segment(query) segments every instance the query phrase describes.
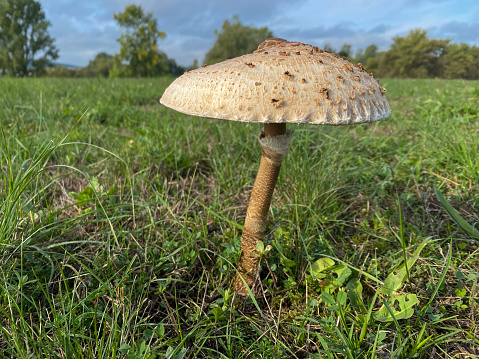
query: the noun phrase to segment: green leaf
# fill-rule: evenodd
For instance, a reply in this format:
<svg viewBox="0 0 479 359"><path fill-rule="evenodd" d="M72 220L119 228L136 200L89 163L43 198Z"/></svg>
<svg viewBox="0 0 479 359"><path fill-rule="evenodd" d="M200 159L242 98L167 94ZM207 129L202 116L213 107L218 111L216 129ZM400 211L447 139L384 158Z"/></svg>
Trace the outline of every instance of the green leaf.
<svg viewBox="0 0 479 359"><path fill-rule="evenodd" d="M375 320L383 322L387 322L394 321L395 318L397 320L410 318L414 313L414 305L420 303L415 294L403 294L401 295L392 297L391 301L387 303L389 310L384 304L378 311L373 314ZM395 310L394 306L396 302L400 310ZM391 312L394 316L394 318L392 317Z"/></svg>
<svg viewBox="0 0 479 359"><path fill-rule="evenodd" d="M390 297L399 289L403 286L407 273L406 266L402 264L402 266L392 271L388 276L385 281L383 286L380 291L381 294L385 294ZM420 244L413 254L411 258L406 261L407 268L410 269L415 263L419 257L420 253L429 241L428 239Z"/></svg>
<svg viewBox="0 0 479 359"><path fill-rule="evenodd" d="M349 280L347 284L346 285L346 289L351 305L356 309L362 312L367 312L367 310L362 300L362 285L358 279L356 278L352 278L354 279Z"/></svg>
<svg viewBox="0 0 479 359"><path fill-rule="evenodd" d="M126 344L121 345L119 349L118 350L123 354L127 354L131 348L131 346L125 343Z"/></svg>
<svg viewBox="0 0 479 359"><path fill-rule="evenodd" d="M347 293L343 291L338 291L337 296L337 298L338 304L343 306L346 305L347 299Z"/></svg>
<svg viewBox="0 0 479 359"><path fill-rule="evenodd" d="M167 349L166 353L166 357L167 359L171 359L173 355L174 351L174 347L173 349L170 345Z"/></svg>
<svg viewBox="0 0 479 359"><path fill-rule="evenodd" d="M277 250L280 255L280 261L283 266L288 268L293 267L297 264L293 261L287 258L283 253L283 249L281 245L278 240L274 240L273 239L272 244L276 250Z"/></svg>
<svg viewBox="0 0 479 359"><path fill-rule="evenodd" d="M466 278L463 273L459 270L455 273L456 277L457 278L461 280L466 279Z"/></svg>
<svg viewBox="0 0 479 359"><path fill-rule="evenodd" d="M335 263L332 259L325 257L319 259L312 264L311 269L313 276L320 278L324 278L326 276L325 275L321 273L334 267Z"/></svg>
<svg viewBox="0 0 479 359"><path fill-rule="evenodd" d="M92 188L91 187L87 187L82 191L78 193L72 192L70 192L71 196L75 199L77 200L77 205L79 206L83 206L87 205L88 201L92 200L94 196L94 193Z"/></svg>
<svg viewBox="0 0 479 359"><path fill-rule="evenodd" d="M158 327L156 328L156 332L159 337L162 338L164 337L165 333L165 327L163 323L160 323Z"/></svg>
<svg viewBox="0 0 479 359"><path fill-rule="evenodd" d="M329 293L326 292L322 293L321 298L324 302L331 305L335 305L336 303L335 299L329 294Z"/></svg>
<svg viewBox="0 0 479 359"><path fill-rule="evenodd" d="M294 267L296 264L297 263L287 258L286 256L282 255L280 259L281 264L286 267Z"/></svg>
<svg viewBox="0 0 479 359"><path fill-rule="evenodd" d="M435 192L436 196L450 217L468 234L473 238L479 240L479 231L470 225L450 204L439 190L435 187Z"/></svg>
<svg viewBox="0 0 479 359"><path fill-rule="evenodd" d="M264 251L264 243L261 241L257 241L256 244L256 249L259 253L263 253Z"/></svg>
<svg viewBox="0 0 479 359"><path fill-rule="evenodd" d="M344 283L349 277L352 273L352 271L349 267L344 264L340 263L331 270L339 276L333 280L333 284L337 286L340 286L344 284Z"/></svg>
<svg viewBox="0 0 479 359"><path fill-rule="evenodd" d="M456 295L460 296L458 297L463 297L465 296L467 292L466 289L456 289L455 291Z"/></svg>

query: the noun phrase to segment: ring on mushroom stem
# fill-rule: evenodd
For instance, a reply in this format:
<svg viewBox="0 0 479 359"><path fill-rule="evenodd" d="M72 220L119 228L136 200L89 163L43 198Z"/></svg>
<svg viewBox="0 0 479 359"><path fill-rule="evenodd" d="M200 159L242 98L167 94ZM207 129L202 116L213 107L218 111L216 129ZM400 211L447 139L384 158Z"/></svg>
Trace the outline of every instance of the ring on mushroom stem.
<svg viewBox="0 0 479 359"><path fill-rule="evenodd" d="M246 122L260 122L265 124L259 136L262 154L259 169L251 194L243 229L241 247L242 252L237 275L233 282L233 288L240 296L248 296L248 287L254 294L258 277L259 257L256 252L257 242L264 240L268 212L283 157L288 151L292 132L286 129L286 123L345 125L377 121L388 117L391 111L385 95L386 90L360 66L353 65L347 60L310 45L274 38L263 41L254 53L190 71L175 80L165 91L160 101L163 105L188 115Z"/></svg>

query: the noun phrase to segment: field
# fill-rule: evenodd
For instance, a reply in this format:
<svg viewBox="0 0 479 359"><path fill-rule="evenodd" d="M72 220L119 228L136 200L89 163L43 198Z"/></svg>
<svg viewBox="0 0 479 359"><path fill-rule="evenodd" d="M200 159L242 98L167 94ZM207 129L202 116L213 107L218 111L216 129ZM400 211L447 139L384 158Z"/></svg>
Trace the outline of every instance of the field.
<svg viewBox="0 0 479 359"><path fill-rule="evenodd" d="M261 153L256 139L260 125L188 117L159 105L158 100L172 78L127 80L0 79L1 170L0 197L0 358L365 358L472 358L479 353L478 304L479 246L479 82L382 79L393 115L377 123L345 127L296 125L290 153L285 157L270 211L270 230L262 251L261 294L242 303L229 288L239 256L241 229Z"/></svg>

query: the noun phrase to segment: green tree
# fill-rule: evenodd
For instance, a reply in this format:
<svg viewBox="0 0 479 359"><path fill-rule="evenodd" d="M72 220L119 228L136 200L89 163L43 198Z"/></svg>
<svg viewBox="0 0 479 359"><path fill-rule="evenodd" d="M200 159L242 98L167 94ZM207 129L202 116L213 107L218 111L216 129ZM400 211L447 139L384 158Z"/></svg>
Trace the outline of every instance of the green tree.
<svg viewBox="0 0 479 359"><path fill-rule="evenodd" d="M158 75L168 71L168 66L165 60L166 55L158 50L158 40L167 37L164 32L158 30L157 20L153 17L153 13L145 13L141 6L135 5L128 5L122 13L114 14L114 18L118 23L121 29L125 31L117 41L120 43L120 51L115 57L115 65L111 73L112 76L130 76L141 77Z"/></svg>
<svg viewBox="0 0 479 359"><path fill-rule="evenodd" d="M250 26L245 26L240 23L238 16L234 16L232 22L225 20L220 31L215 30L216 38L215 42L206 55L203 63L208 65L253 52L261 42L274 36L272 33L267 27L257 28Z"/></svg>
<svg viewBox="0 0 479 359"><path fill-rule="evenodd" d="M352 51L351 47L353 47L349 44L344 44L341 49L338 53L340 56L348 58L352 57Z"/></svg>
<svg viewBox="0 0 479 359"><path fill-rule="evenodd" d="M386 51L379 67L380 72L382 76L393 77L401 77L420 78L440 76L441 71L438 65L439 59L450 40L428 38L426 30L415 29L410 31L408 35L404 37L395 37L390 49Z"/></svg>
<svg viewBox="0 0 479 359"><path fill-rule="evenodd" d="M366 71L371 72L376 72L378 69L380 57L380 54L377 52L378 48L376 45L373 44L368 46L365 50L361 49L357 51L353 62L361 63Z"/></svg>
<svg viewBox="0 0 479 359"><path fill-rule="evenodd" d="M37 75L42 74L47 66L50 65L52 60L58 58L58 51L54 45L54 39L49 35L47 30L51 23L45 19L45 14L42 10L40 3L34 0L0 0L0 62L2 72L10 76L26 76L30 74Z"/></svg>
<svg viewBox="0 0 479 359"><path fill-rule="evenodd" d="M336 53L336 50L329 44L325 44L323 48L323 50L331 53Z"/></svg>
<svg viewBox="0 0 479 359"><path fill-rule="evenodd" d="M378 56L377 49L378 49L376 45L373 44L369 46L364 50L360 48L356 53L354 61L363 64L364 67L370 58L375 58Z"/></svg>
<svg viewBox="0 0 479 359"><path fill-rule="evenodd" d="M46 73L44 74L48 77L63 78L69 78L78 77L79 71L78 69L71 69L64 66L56 66L52 67L46 68Z"/></svg>
<svg viewBox="0 0 479 359"><path fill-rule="evenodd" d="M451 43L446 48L440 59L440 64L442 71L441 77L449 79L463 78L464 79L479 79L479 49L477 46L473 46L463 43Z"/></svg>
<svg viewBox="0 0 479 359"><path fill-rule="evenodd" d="M108 77L109 73L112 69L114 65L114 56L111 55L104 52L101 52L96 55L94 59L89 61L89 64L84 68L79 71L84 73L80 74L80 76L85 77L97 77L99 76L104 77Z"/></svg>

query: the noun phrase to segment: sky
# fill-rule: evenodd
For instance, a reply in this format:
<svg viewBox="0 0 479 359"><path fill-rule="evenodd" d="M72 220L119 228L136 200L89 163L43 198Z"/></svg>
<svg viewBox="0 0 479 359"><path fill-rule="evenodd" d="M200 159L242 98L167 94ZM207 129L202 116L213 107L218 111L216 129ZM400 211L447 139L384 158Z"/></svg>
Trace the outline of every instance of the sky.
<svg viewBox="0 0 479 359"><path fill-rule="evenodd" d="M119 52L118 38L122 33L112 14L122 12L126 6L134 3L141 6L147 12L152 12L158 21L159 30L166 32L166 38L159 41L159 47L171 58L175 59L179 65L188 66L196 59L202 64L205 55L216 39L215 30L220 29L225 19L238 15L242 24L257 27L268 26L274 36L323 47L326 43L339 50L344 43L351 44L354 51L375 44L381 50L387 50L395 36L405 36L411 29L418 28L426 29L430 38L449 38L456 42L465 42L471 45L479 45L479 0L135 0L39 0L51 25L48 30L59 50L58 63L80 66L84 66L100 52L112 54Z"/></svg>

